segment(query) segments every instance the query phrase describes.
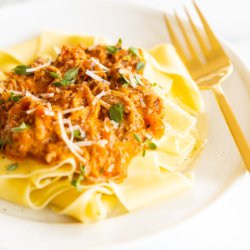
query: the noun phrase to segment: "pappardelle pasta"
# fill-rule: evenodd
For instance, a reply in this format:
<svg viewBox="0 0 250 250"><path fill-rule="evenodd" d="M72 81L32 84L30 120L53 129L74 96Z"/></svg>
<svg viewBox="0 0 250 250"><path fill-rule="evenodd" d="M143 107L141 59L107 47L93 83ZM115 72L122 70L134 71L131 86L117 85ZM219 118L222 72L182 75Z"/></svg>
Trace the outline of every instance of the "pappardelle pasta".
<svg viewBox="0 0 250 250"><path fill-rule="evenodd" d="M190 77L171 44L159 45L148 51L133 47L123 48L121 39L113 46L107 38L76 35L67 35L48 31L44 31L40 37L0 52L0 116L1 120L0 135L0 198L35 209L41 209L48 205L57 213L71 216L82 222L94 221L106 218L108 213L114 209L118 201L130 212L162 198L175 194L193 186L193 172L183 172L184 168L197 156L205 143L195 132L196 114L203 112L203 102L197 87Z"/></svg>

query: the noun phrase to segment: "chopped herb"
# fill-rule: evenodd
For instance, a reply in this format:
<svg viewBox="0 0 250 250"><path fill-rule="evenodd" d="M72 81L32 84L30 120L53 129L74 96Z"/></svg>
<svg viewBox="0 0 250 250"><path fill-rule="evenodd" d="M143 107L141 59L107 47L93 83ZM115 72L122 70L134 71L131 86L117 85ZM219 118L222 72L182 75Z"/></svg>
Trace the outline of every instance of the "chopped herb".
<svg viewBox="0 0 250 250"><path fill-rule="evenodd" d="M30 129L30 126L25 124L23 121L21 125L19 126L21 127L17 127L11 128L11 131L16 132L18 133L24 131L22 130L26 130Z"/></svg>
<svg viewBox="0 0 250 250"><path fill-rule="evenodd" d="M80 135L80 130L75 130L74 132L74 136L76 139L80 139L82 140L85 139L81 136Z"/></svg>
<svg viewBox="0 0 250 250"><path fill-rule="evenodd" d="M120 74L120 78L121 78L123 82L124 82L126 83L121 86L124 88L125 88L129 85L131 85L130 81L125 78L122 74Z"/></svg>
<svg viewBox="0 0 250 250"><path fill-rule="evenodd" d="M135 74L134 78L135 78L136 83L142 86L144 86L144 85L140 79L138 75L139 74Z"/></svg>
<svg viewBox="0 0 250 250"><path fill-rule="evenodd" d="M7 138L7 141L10 146L12 146L13 145L9 138Z"/></svg>
<svg viewBox="0 0 250 250"><path fill-rule="evenodd" d="M70 184L74 186L79 192L82 192L83 191L80 184L80 181L84 179L85 173L86 175L85 170L86 166L83 167L81 162L79 162L79 165L81 173L78 178L71 181L70 180Z"/></svg>
<svg viewBox="0 0 250 250"><path fill-rule="evenodd" d="M0 103L4 102L4 100L0 100Z"/></svg>
<svg viewBox="0 0 250 250"><path fill-rule="evenodd" d="M13 69L15 73L15 74L24 75L29 75L34 73L32 72L26 72L26 69L30 69L32 67L24 65L20 65L18 66Z"/></svg>
<svg viewBox="0 0 250 250"><path fill-rule="evenodd" d="M12 101L12 100L16 102L19 101L20 98L22 98L22 96L15 96L15 95L12 91L10 94L10 99L9 97L8 101Z"/></svg>
<svg viewBox="0 0 250 250"><path fill-rule="evenodd" d="M117 47L113 46L109 46L105 45L108 53L112 55L116 54L119 50Z"/></svg>
<svg viewBox="0 0 250 250"><path fill-rule="evenodd" d="M134 137L138 142L142 143L140 136L135 132L134 133Z"/></svg>
<svg viewBox="0 0 250 250"><path fill-rule="evenodd" d="M152 83L149 84L153 87L155 87L156 86L160 88L163 89L160 85L157 86L157 83L152 84Z"/></svg>
<svg viewBox="0 0 250 250"><path fill-rule="evenodd" d="M53 78L58 78L62 79L58 74L54 72L50 72L50 76L55 77Z"/></svg>
<svg viewBox="0 0 250 250"><path fill-rule="evenodd" d="M145 63L143 61L139 61L141 62L138 62L136 66L136 70L139 71L145 68Z"/></svg>
<svg viewBox="0 0 250 250"><path fill-rule="evenodd" d="M78 73L79 67L73 69L71 69L67 71L63 77L63 80L68 80L69 81L76 77Z"/></svg>
<svg viewBox="0 0 250 250"><path fill-rule="evenodd" d="M140 55L139 50L133 47L129 47L129 51L132 55L140 57Z"/></svg>
<svg viewBox="0 0 250 250"><path fill-rule="evenodd" d="M123 113L124 111L123 105L119 103L118 104L112 105L109 110L109 113L110 119L116 122L120 125L121 125Z"/></svg>
<svg viewBox="0 0 250 250"><path fill-rule="evenodd" d="M121 47L122 45L122 40L123 39L119 38L118 43Z"/></svg>
<svg viewBox="0 0 250 250"><path fill-rule="evenodd" d="M4 139L2 139L0 140L0 144L1 148L0 146L0 151L2 151L6 143L6 140Z"/></svg>
<svg viewBox="0 0 250 250"><path fill-rule="evenodd" d="M58 86L67 86L67 87L71 84L72 84L71 80L75 77L76 77L78 73L79 67L73 69L71 69L67 71L63 77L62 79L57 73L51 72L50 71L50 76L54 77L55 78L60 78L61 80L61 81L53 83L53 85Z"/></svg>
<svg viewBox="0 0 250 250"><path fill-rule="evenodd" d="M15 164L11 164L6 167L6 170L9 171L15 171L17 169L18 165L18 163L13 163Z"/></svg>
<svg viewBox="0 0 250 250"><path fill-rule="evenodd" d="M141 145L143 150L142 156L144 157L146 154L146 150L145 145L146 145L151 149L157 149L157 147L152 141L153 138L149 139L146 139L143 144L142 141L139 135L135 132L134 131L134 136L137 141L140 142Z"/></svg>
<svg viewBox="0 0 250 250"><path fill-rule="evenodd" d="M103 167L102 170L100 171L101 175L103 173L105 169Z"/></svg>
<svg viewBox="0 0 250 250"><path fill-rule="evenodd" d="M71 181L70 180L70 184L76 188L79 192L82 192L83 191L80 184L80 179L78 178L76 179L75 179Z"/></svg>
<svg viewBox="0 0 250 250"><path fill-rule="evenodd" d="M124 58L122 59L127 61L131 59L131 55L128 55L124 57Z"/></svg>

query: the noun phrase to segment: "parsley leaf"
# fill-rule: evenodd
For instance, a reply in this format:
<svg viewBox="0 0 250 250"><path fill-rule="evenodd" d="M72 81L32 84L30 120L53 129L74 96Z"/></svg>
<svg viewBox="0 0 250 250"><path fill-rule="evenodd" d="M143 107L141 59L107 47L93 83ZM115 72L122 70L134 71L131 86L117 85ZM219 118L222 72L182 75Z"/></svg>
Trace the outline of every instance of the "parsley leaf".
<svg viewBox="0 0 250 250"><path fill-rule="evenodd" d="M136 70L139 71L145 68L145 63L143 61L139 61L141 62L138 62L136 66Z"/></svg>
<svg viewBox="0 0 250 250"><path fill-rule="evenodd" d="M127 79L121 74L120 73L120 78L121 78L123 82L124 82L126 83L121 86L124 88L125 88L129 85L131 85L130 81Z"/></svg>
<svg viewBox="0 0 250 250"><path fill-rule="evenodd" d="M138 142L142 143L142 141L139 135L135 132L134 133L134 137Z"/></svg>
<svg viewBox="0 0 250 250"><path fill-rule="evenodd" d="M160 88L163 89L160 85L157 86L157 83L152 84L152 83L149 84L153 87L156 87L156 86Z"/></svg>
<svg viewBox="0 0 250 250"><path fill-rule="evenodd" d="M109 110L109 113L110 119L116 122L117 122L120 126L123 118L122 117L122 116L124 112L124 109L122 104L118 103L119 104L112 105Z"/></svg>
<svg viewBox="0 0 250 250"><path fill-rule="evenodd" d="M129 47L129 51L132 55L140 57L140 54L138 49L133 47Z"/></svg>
<svg viewBox="0 0 250 250"><path fill-rule="evenodd" d="M69 81L76 77L78 73L78 71L80 67L76 67L78 68L71 69L67 71L63 77L63 80L65 80Z"/></svg>
<svg viewBox="0 0 250 250"><path fill-rule="evenodd" d="M122 40L123 39L119 38L118 43L121 47L122 45Z"/></svg>
<svg viewBox="0 0 250 250"><path fill-rule="evenodd" d="M80 184L80 179L78 178L76 179L75 179L71 181L70 180L70 184L76 188L79 192L82 192L83 191Z"/></svg>
<svg viewBox="0 0 250 250"><path fill-rule="evenodd" d="M13 163L15 164L11 164L6 167L6 170L9 171L15 171L17 169L18 165L18 163Z"/></svg>
<svg viewBox="0 0 250 250"><path fill-rule="evenodd" d="M144 86L144 85L140 79L138 75L139 74L135 74L134 78L135 78L136 83L142 86Z"/></svg>
<svg viewBox="0 0 250 250"><path fill-rule="evenodd" d="M109 46L105 45L108 53L112 55L113 55L119 51L119 49L117 47L113 46Z"/></svg>
<svg viewBox="0 0 250 250"><path fill-rule="evenodd" d="M20 98L22 98L22 96L17 96L19 95L15 96L15 95L12 91L10 94L10 99L9 97L8 101L12 101L12 100L16 102L19 101Z"/></svg>
<svg viewBox="0 0 250 250"><path fill-rule="evenodd" d="M80 135L80 130L75 130L74 132L74 136L76 139L80 139L82 140L85 139L81 136Z"/></svg>
<svg viewBox="0 0 250 250"><path fill-rule="evenodd" d="M100 172L102 174L103 173L105 169L103 167Z"/></svg>
<svg viewBox="0 0 250 250"><path fill-rule="evenodd" d="M26 69L30 69L32 67L24 65L20 65L18 66L13 69L15 74L24 75L29 75L34 73L32 72L26 72Z"/></svg>
<svg viewBox="0 0 250 250"><path fill-rule="evenodd" d="M67 71L63 77L62 79L57 73L51 72L50 71L50 76L54 77L55 78L59 78L62 80L58 82L54 82L53 85L58 86L67 86L67 87L71 84L72 84L71 80L78 74L79 67L73 69L71 69Z"/></svg>
<svg viewBox="0 0 250 250"><path fill-rule="evenodd" d="M0 100L0 103L4 102L4 100Z"/></svg>
<svg viewBox="0 0 250 250"><path fill-rule="evenodd" d="M58 78L62 79L58 74L54 72L50 72L50 76L55 77L53 78Z"/></svg>
<svg viewBox="0 0 250 250"><path fill-rule="evenodd" d="M135 132L134 133L134 138L139 142L140 142L141 145L143 150L142 156L144 157L146 154L146 150L145 145L146 145L151 149L157 149L157 147L152 141L153 138L149 139L151 140L147 139L145 140L143 144L142 141L139 135Z"/></svg>
<svg viewBox="0 0 250 250"><path fill-rule="evenodd" d="M6 143L6 140L4 139L2 139L0 140L0 144L1 148L0 146L0 151L2 151Z"/></svg>
<svg viewBox="0 0 250 250"><path fill-rule="evenodd" d="M23 121L21 125L19 126L21 127L17 127L11 128L11 131L16 132L18 133L24 131L22 130L26 130L30 129L30 126L25 124Z"/></svg>

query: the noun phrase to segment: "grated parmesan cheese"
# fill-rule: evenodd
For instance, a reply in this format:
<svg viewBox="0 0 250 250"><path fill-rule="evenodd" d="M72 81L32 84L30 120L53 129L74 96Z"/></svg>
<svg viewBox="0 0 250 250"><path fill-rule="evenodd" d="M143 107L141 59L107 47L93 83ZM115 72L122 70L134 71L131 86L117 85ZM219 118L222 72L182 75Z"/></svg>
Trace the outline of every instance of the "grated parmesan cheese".
<svg viewBox="0 0 250 250"><path fill-rule="evenodd" d="M106 95L106 92L103 90L100 94L96 95L92 103L94 106L97 102L101 97Z"/></svg>
<svg viewBox="0 0 250 250"><path fill-rule="evenodd" d="M119 125L119 124L112 120L110 120L110 123L114 125L115 128L116 126L116 129Z"/></svg>
<svg viewBox="0 0 250 250"><path fill-rule="evenodd" d="M110 84L110 82L106 80L102 79L102 78L95 74L91 71L87 70L86 73L87 75L91 77L95 80L107 83L109 86Z"/></svg>
<svg viewBox="0 0 250 250"><path fill-rule="evenodd" d="M50 98L54 96L54 93L48 93L44 94L40 94L40 96L42 96L44 98Z"/></svg>
<svg viewBox="0 0 250 250"><path fill-rule="evenodd" d="M11 92L15 94L16 95L22 95L24 94L20 91L8 90L8 92L10 92L11 94Z"/></svg>
<svg viewBox="0 0 250 250"><path fill-rule="evenodd" d="M66 114L71 112L80 110L86 108L84 106L80 106L75 108L69 109L62 111L62 114Z"/></svg>
<svg viewBox="0 0 250 250"><path fill-rule="evenodd" d="M90 146L94 144L97 144L101 146L101 147L105 147L105 146L108 142L108 140L102 140L98 141L84 141L76 142L73 144L80 146Z"/></svg>
<svg viewBox="0 0 250 250"><path fill-rule="evenodd" d="M61 132L61 136L63 140L73 154L80 160L84 162L86 161L83 157L76 152L76 146L78 145L74 145L68 138L67 134L66 134L63 122L63 117L61 113L59 111L58 116L58 120ZM83 149L80 149L78 146L78 150L81 150Z"/></svg>
<svg viewBox="0 0 250 250"><path fill-rule="evenodd" d="M25 111L27 112L25 113L30 114L34 112L35 110L36 112L36 108L33 109Z"/></svg>
<svg viewBox="0 0 250 250"><path fill-rule="evenodd" d="M50 116L54 116L55 114L55 112L47 110L44 111L45 115Z"/></svg>
<svg viewBox="0 0 250 250"><path fill-rule="evenodd" d="M137 87L137 85L134 78L133 74L130 72L129 73L129 77L132 87L135 88Z"/></svg>
<svg viewBox="0 0 250 250"><path fill-rule="evenodd" d="M102 69L103 69L107 71L111 70L102 64L97 60L92 57L91 60L96 64Z"/></svg>
<svg viewBox="0 0 250 250"><path fill-rule="evenodd" d="M46 102L47 100L39 98L38 98L30 93L31 92L26 91L25 95L28 97L30 97L35 101L42 101Z"/></svg>
<svg viewBox="0 0 250 250"><path fill-rule="evenodd" d="M146 105L143 99L144 98L140 98L141 107L144 108L146 107Z"/></svg>
<svg viewBox="0 0 250 250"><path fill-rule="evenodd" d="M48 66L50 65L50 62L46 63L37 67L34 68L30 68L26 69L26 72L35 72L35 71Z"/></svg>
<svg viewBox="0 0 250 250"><path fill-rule="evenodd" d="M112 171L114 168L115 167L114 164L111 164L107 170L107 172L112 172Z"/></svg>
<svg viewBox="0 0 250 250"><path fill-rule="evenodd" d="M54 49L57 55L60 55L61 53L61 51L59 47L55 46L54 45Z"/></svg>

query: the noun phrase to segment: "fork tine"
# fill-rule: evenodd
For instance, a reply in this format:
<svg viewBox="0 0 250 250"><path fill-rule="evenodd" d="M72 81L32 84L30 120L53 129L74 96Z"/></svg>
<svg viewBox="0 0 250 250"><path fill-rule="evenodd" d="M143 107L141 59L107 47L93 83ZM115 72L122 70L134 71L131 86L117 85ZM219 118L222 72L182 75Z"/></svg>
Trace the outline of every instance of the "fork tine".
<svg viewBox="0 0 250 250"><path fill-rule="evenodd" d="M195 2L193 0L193 3L195 7L202 22L206 32L211 44L214 49L218 49L222 47L220 45L219 43L211 29L208 24L201 12Z"/></svg>
<svg viewBox="0 0 250 250"><path fill-rule="evenodd" d="M177 51L177 52L181 59L184 63L188 62L188 60L178 40L168 19L166 14L164 14L165 21L168 29L169 31L170 36L174 46Z"/></svg>
<svg viewBox="0 0 250 250"><path fill-rule="evenodd" d="M195 25L192 20L185 6L184 7L185 11L188 17L189 21L191 25L195 35L200 45L201 49L202 50L204 55L207 56L209 53L209 51L206 45L205 44L203 39L200 33Z"/></svg>
<svg viewBox="0 0 250 250"><path fill-rule="evenodd" d="M184 37L187 44L192 57L192 59L196 59L196 60L200 61L199 57L198 57L196 52L191 42L183 25L181 21L176 12L175 11L175 16L177 20L182 32Z"/></svg>

